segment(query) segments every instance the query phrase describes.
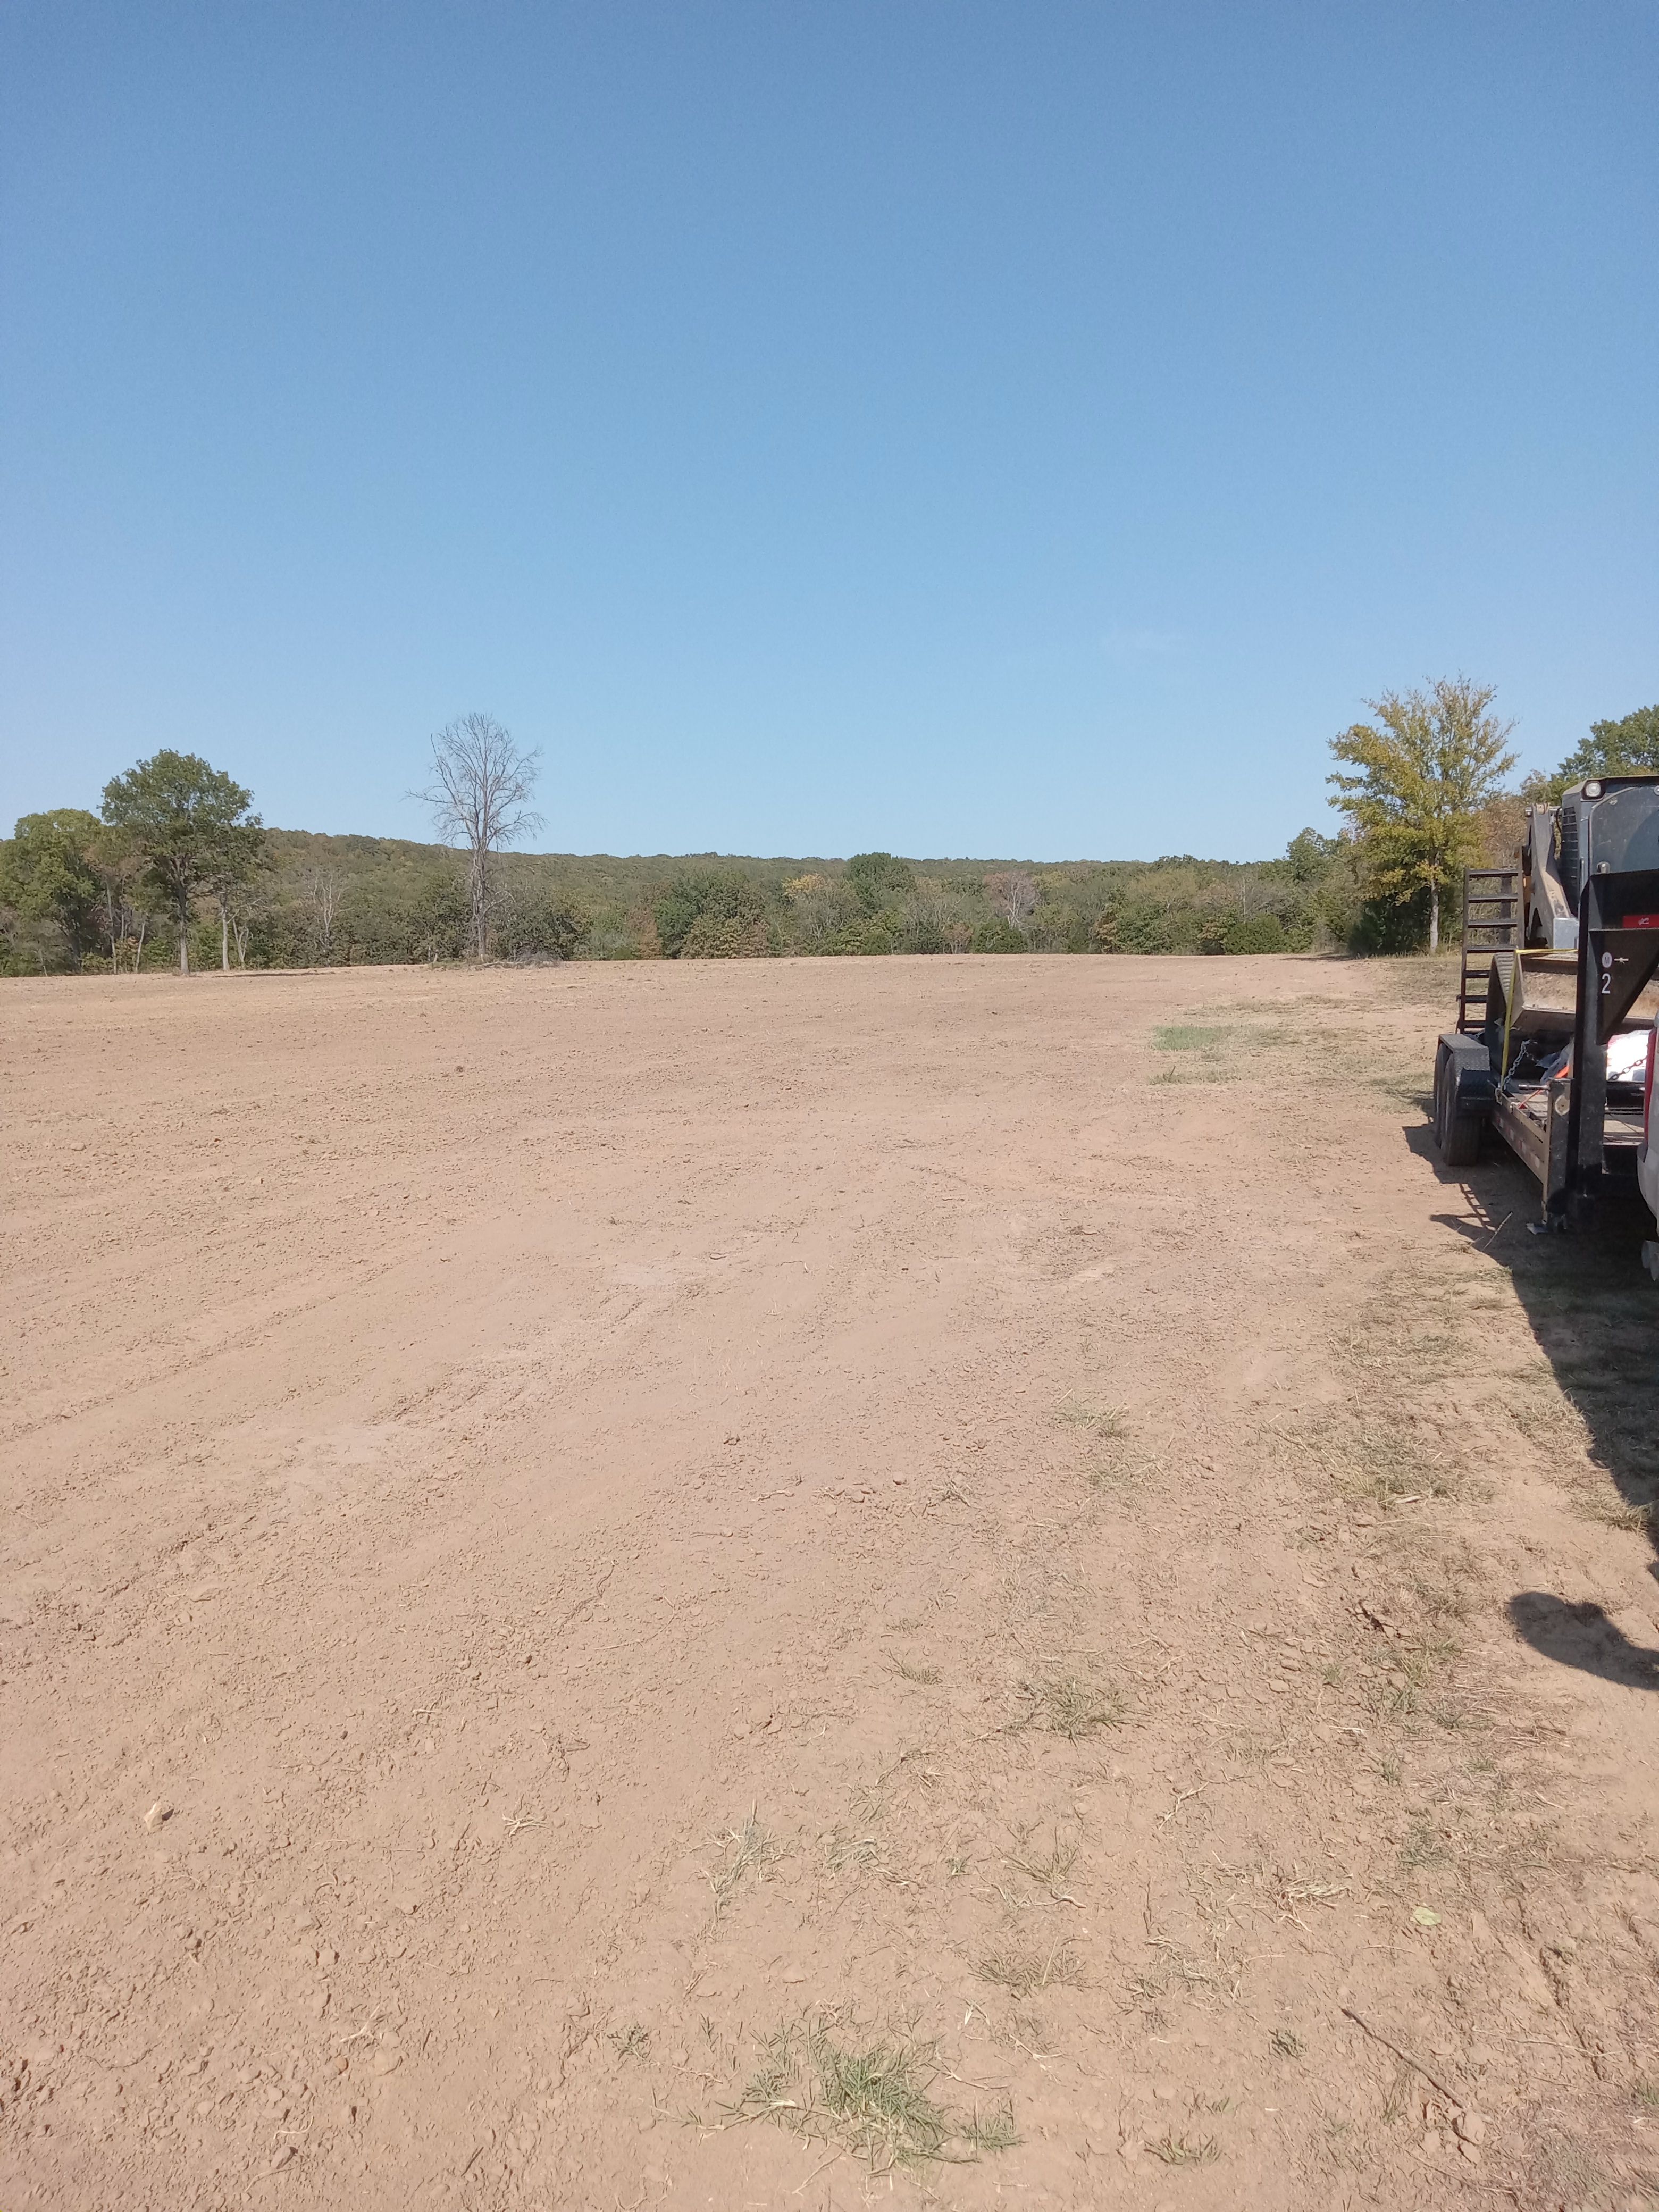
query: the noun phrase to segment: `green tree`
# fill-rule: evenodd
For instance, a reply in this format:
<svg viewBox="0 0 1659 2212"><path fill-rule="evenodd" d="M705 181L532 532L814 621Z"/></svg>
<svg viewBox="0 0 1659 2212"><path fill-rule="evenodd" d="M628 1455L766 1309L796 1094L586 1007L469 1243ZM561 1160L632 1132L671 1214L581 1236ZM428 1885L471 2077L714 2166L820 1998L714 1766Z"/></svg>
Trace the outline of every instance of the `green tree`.
<svg viewBox="0 0 1659 2212"><path fill-rule="evenodd" d="M260 817L248 813L252 794L198 757L163 749L105 786L102 809L104 823L127 833L143 860L147 878L178 917L180 972L188 972L188 929L191 906L196 894L227 879L227 872L248 866L251 854L264 846Z"/></svg>
<svg viewBox="0 0 1659 2212"><path fill-rule="evenodd" d="M734 945L749 950L764 950L766 897L760 886L738 870L685 871L675 878L653 902L653 911L659 943L665 956L729 953Z"/></svg>
<svg viewBox="0 0 1659 2212"><path fill-rule="evenodd" d="M239 964L244 965L246 920L254 887L270 864L263 827L255 821L230 824L212 850L202 874L202 884L214 902L219 918L222 970L230 972L230 942L234 933L239 945Z"/></svg>
<svg viewBox="0 0 1659 2212"><path fill-rule="evenodd" d="M851 855L843 866L843 878L852 888L864 914L872 915L893 905L915 887L914 872L908 863L883 850Z"/></svg>
<svg viewBox="0 0 1659 2212"><path fill-rule="evenodd" d="M1528 794L1556 802L1568 787L1590 778L1659 773L1659 704L1637 709L1617 720L1602 720L1591 724L1589 734L1565 758L1553 775L1528 778Z"/></svg>
<svg viewBox="0 0 1659 2212"><path fill-rule="evenodd" d="M1505 746L1511 727L1488 712L1495 690L1460 678L1438 681L1428 691L1390 692L1367 702L1377 721L1353 726L1330 743L1333 757L1343 764L1328 778L1337 792L1331 803L1343 810L1362 842L1364 871L1372 894L1406 905L1421 890L1427 893L1429 950L1438 949L1441 889L1479 852L1479 811L1498 792L1516 758Z"/></svg>
<svg viewBox="0 0 1659 2212"><path fill-rule="evenodd" d="M1270 866L1284 866L1293 881L1303 885L1318 884L1323 881L1340 850L1340 838L1327 838L1310 826L1291 840L1287 845L1284 862Z"/></svg>
<svg viewBox="0 0 1659 2212"><path fill-rule="evenodd" d="M87 858L99 882L102 939L108 945L112 974L118 971L125 949L131 947L132 973L139 973L150 916L134 897L144 872L143 859L128 832L97 822Z"/></svg>
<svg viewBox="0 0 1659 2212"><path fill-rule="evenodd" d="M46 923L62 939L70 962L78 969L100 941L103 890L92 860L100 826L96 817L83 810L64 808L20 817L6 853L3 887L0 892L23 918Z"/></svg>
<svg viewBox="0 0 1659 2212"><path fill-rule="evenodd" d="M974 932L969 949L975 953L1023 953L1029 950L1028 941L1024 934L1002 915L998 915L980 924Z"/></svg>
<svg viewBox="0 0 1659 2212"><path fill-rule="evenodd" d="M586 916L574 902L535 884L512 884L501 901L497 932L501 946L509 958L532 957L568 959L574 957L586 931Z"/></svg>
<svg viewBox="0 0 1659 2212"><path fill-rule="evenodd" d="M450 866L428 872L398 920L399 948L392 956L436 963L441 960L461 958L475 941L472 933L474 918L469 885Z"/></svg>

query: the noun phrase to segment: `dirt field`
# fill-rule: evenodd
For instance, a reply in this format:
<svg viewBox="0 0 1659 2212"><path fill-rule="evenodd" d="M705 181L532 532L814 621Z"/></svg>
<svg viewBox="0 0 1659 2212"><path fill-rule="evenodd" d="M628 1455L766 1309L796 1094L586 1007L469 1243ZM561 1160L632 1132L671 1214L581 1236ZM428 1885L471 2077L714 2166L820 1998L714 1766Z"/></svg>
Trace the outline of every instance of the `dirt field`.
<svg viewBox="0 0 1659 2212"><path fill-rule="evenodd" d="M1659 2199L1659 1886L1653 1873L1659 1598L1644 1508L1656 1470L1655 1292L1636 1267L1634 1218L1598 1241L1530 1238L1527 1184L1500 1160L1457 1182L1432 1164L1420 1096L1452 985L1424 964L1036 957L673 964L1 985L5 1258L0 1617L0 2205L434 2207L1144 2206L1647 2205Z"/></svg>

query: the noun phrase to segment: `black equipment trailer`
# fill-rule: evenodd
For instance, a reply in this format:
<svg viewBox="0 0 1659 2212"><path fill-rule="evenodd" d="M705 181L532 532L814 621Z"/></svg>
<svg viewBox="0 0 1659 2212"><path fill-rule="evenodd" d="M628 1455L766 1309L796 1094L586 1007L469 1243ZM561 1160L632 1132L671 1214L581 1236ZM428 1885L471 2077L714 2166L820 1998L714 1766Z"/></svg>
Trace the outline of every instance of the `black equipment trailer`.
<svg viewBox="0 0 1659 2212"><path fill-rule="evenodd" d="M1533 806L1513 867L1467 872L1457 1026L1439 1037L1433 1086L1436 1146L1449 1166L1473 1164L1491 1127L1538 1180L1543 1228L1584 1223L1601 1195L1635 1185L1644 1138L1645 1074L1608 1077L1608 1046L1616 1036L1653 1031L1659 997L1659 776L1592 779L1566 793L1559 806Z"/></svg>

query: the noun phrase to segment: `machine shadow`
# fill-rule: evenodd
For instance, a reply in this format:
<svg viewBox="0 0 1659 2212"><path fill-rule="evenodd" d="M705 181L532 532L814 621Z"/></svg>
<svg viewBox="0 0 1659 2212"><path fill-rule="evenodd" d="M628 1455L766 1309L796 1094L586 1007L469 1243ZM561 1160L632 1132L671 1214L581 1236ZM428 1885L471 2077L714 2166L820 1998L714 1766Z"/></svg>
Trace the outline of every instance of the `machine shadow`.
<svg viewBox="0 0 1659 2212"><path fill-rule="evenodd" d="M1627 1686L1659 1689L1659 1651L1635 1644L1611 1621L1601 1606L1591 1602L1570 1603L1547 1593L1525 1591L1510 1600L1507 1610L1518 1633L1544 1656Z"/></svg>
<svg viewBox="0 0 1659 2212"><path fill-rule="evenodd" d="M1531 1233L1540 1211L1537 1185L1501 1147L1491 1142L1476 1166L1449 1170L1440 1162L1427 1128L1404 1131L1407 1148L1432 1164L1443 1187L1459 1194L1462 1210L1436 1214L1437 1223L1483 1250L1507 1271L1535 1340L1548 1359L1562 1395L1582 1422L1592 1462L1607 1478L1605 1495L1583 1501L1595 1516L1644 1531L1659 1547L1659 1289L1642 1267L1641 1245L1656 1234L1653 1219L1638 1194L1604 1201L1593 1229L1540 1236ZM1524 1591L1510 1601L1510 1615L1519 1635L1550 1658L1624 1684L1659 1688L1659 1654L1631 1644L1597 1607L1573 1604L1548 1594ZM1520 1396L1511 1410L1516 1425L1547 1453L1553 1436L1571 1449L1559 1416Z"/></svg>

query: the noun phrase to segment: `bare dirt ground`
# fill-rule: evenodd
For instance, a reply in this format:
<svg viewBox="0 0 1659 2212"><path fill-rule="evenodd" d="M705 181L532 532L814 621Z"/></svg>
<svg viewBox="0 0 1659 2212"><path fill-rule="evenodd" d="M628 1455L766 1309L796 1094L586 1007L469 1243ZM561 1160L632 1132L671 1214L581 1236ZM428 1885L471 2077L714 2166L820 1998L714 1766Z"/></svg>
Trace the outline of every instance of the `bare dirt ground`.
<svg viewBox="0 0 1659 2212"><path fill-rule="evenodd" d="M1654 1476L1656 1304L1627 1220L1596 1240L1530 1239L1528 1186L1501 1158L1457 1182L1432 1164L1420 1097L1451 984L1426 964L1035 957L690 964L3 985L5 1304L0 1605L0 2204L90 2207L994 2206L1646 2205L1659 2198Z"/></svg>

